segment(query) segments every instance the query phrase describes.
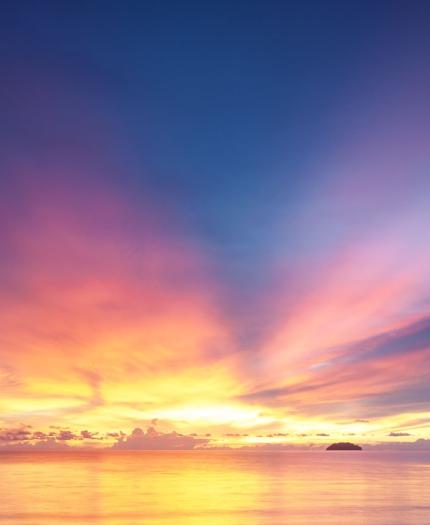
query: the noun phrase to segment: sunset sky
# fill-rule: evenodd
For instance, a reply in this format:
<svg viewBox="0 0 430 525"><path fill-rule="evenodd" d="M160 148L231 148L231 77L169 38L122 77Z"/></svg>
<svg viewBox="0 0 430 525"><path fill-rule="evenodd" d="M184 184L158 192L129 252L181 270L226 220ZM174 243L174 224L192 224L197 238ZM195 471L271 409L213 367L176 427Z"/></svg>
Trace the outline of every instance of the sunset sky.
<svg viewBox="0 0 430 525"><path fill-rule="evenodd" d="M320 445L339 440L373 444L427 443L430 435L430 40L427 2L120 2L18 3L1 13L0 151L0 447L112 446L116 448L171 448Z"/></svg>

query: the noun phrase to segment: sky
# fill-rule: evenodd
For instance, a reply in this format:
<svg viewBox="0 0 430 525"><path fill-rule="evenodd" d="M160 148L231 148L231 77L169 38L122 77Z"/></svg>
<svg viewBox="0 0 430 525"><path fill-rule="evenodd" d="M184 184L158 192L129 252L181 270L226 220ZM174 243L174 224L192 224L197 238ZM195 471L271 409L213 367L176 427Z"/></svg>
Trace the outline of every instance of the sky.
<svg viewBox="0 0 430 525"><path fill-rule="evenodd" d="M0 25L0 70L0 447L32 449L109 446L118 449L321 446L334 441L351 441L385 447L430 447L430 97L430 8L426 2L289 2L229 2L72 2L9 3L3 10Z"/></svg>

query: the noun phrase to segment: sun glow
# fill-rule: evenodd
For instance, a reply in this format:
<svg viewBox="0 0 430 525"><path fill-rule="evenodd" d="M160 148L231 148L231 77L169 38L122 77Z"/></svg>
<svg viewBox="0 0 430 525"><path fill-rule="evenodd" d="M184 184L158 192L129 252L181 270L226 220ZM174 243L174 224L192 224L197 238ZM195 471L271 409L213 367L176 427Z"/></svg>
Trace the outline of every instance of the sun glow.
<svg viewBox="0 0 430 525"><path fill-rule="evenodd" d="M194 423L212 425L219 425L228 424L239 427L256 426L254 425L273 421L269 418L263 418L258 409L236 405L210 405L200 404L198 405L192 405L173 407L155 411L148 414L149 417L164 419L174 421L185 421L189 423Z"/></svg>

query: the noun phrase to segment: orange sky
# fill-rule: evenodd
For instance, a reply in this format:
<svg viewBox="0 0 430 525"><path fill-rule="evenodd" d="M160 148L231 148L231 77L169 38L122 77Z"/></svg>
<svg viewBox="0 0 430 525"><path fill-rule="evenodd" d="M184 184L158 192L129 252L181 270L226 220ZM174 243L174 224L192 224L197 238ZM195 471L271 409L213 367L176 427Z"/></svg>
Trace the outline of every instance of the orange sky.
<svg viewBox="0 0 430 525"><path fill-rule="evenodd" d="M223 308L223 286L217 279L216 265L172 216L167 222L150 200L139 207L119 195L93 185L77 191L63 182L45 193L28 187L21 195L27 206L8 226L4 247L8 255L2 268L1 313L0 419L4 444L41 442L50 439L79 446L109 446L136 427L155 427L158 436L175 431L200 441L204 446L324 443L346 438L360 442L411 441L428 436L430 413L426 404L409 398L425 386L430 353L426 308L417 308L423 272L430 261L422 257L406 262L398 230L373 232L371 238L364 238L338 252L307 282L305 269L300 293L292 312L287 291L280 280L264 300L278 313L271 332L256 350L238 346L233 323ZM402 222L420 220L420 209Z"/></svg>

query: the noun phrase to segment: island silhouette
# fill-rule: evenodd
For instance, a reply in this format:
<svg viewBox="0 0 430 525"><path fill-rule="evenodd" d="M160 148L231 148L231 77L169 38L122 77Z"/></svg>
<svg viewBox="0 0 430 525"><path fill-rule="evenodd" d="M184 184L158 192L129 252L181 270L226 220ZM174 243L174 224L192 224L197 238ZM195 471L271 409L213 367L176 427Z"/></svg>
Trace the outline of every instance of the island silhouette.
<svg viewBox="0 0 430 525"><path fill-rule="evenodd" d="M359 446L349 442L338 442L340 443L335 443L328 446L326 450L362 450L362 447Z"/></svg>

